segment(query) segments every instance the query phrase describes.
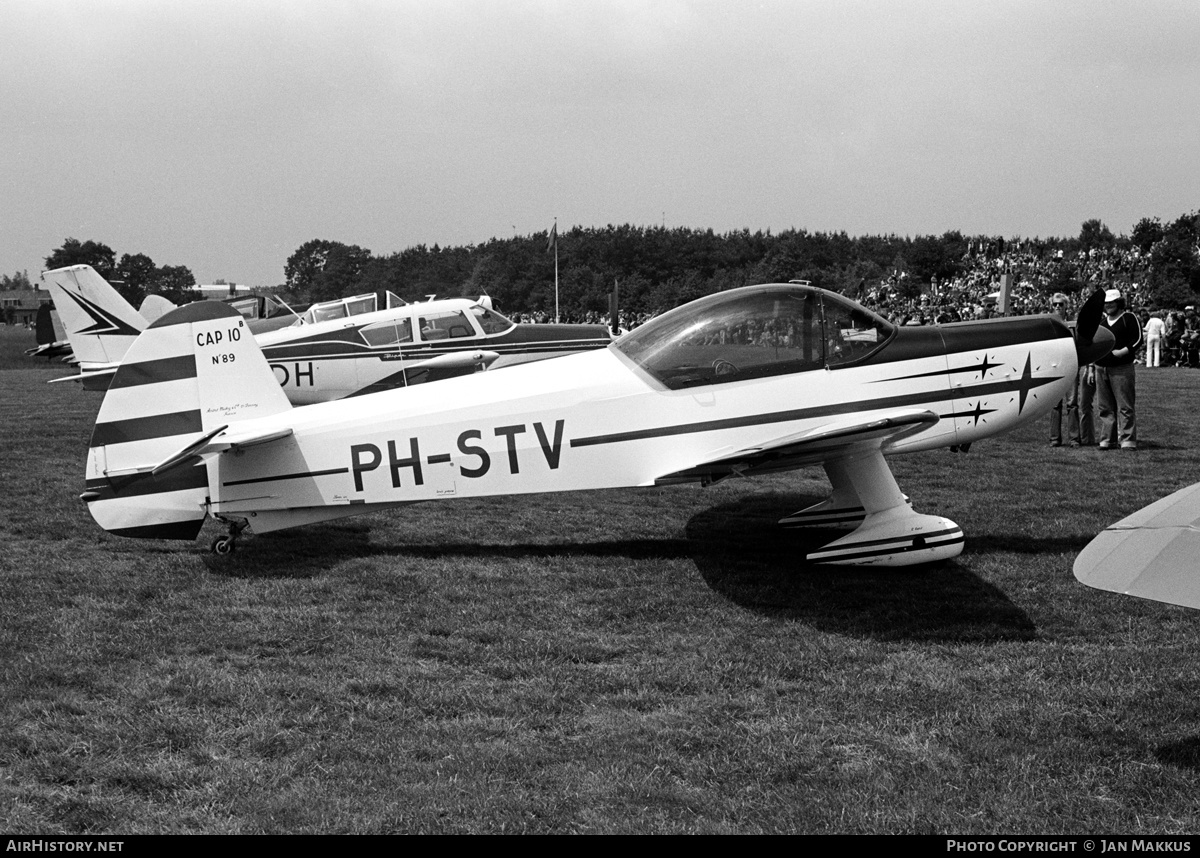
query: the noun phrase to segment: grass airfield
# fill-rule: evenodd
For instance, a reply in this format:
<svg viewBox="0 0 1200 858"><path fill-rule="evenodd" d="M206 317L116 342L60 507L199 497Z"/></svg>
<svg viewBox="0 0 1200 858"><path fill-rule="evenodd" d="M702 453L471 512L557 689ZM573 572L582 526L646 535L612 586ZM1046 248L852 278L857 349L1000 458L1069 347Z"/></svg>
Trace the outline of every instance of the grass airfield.
<svg viewBox="0 0 1200 858"><path fill-rule="evenodd" d="M243 540L231 559L208 554L208 542L224 529L210 523L195 544L118 539L98 529L80 500L87 443L101 395L45 381L70 372L23 356L32 332L0 327L0 831L11 833L1081 833L1188 834L1200 829L1200 612L1086 589L1071 574L1074 557L1099 529L1166 494L1200 480L1199 370L1138 370L1139 452L1047 448L1046 420L956 454L944 450L892 458L896 478L919 510L955 519L968 536L963 556L936 566L891 571L805 567L798 559L832 533L777 530L774 521L827 493L821 470L713 485L430 504Z"/></svg>

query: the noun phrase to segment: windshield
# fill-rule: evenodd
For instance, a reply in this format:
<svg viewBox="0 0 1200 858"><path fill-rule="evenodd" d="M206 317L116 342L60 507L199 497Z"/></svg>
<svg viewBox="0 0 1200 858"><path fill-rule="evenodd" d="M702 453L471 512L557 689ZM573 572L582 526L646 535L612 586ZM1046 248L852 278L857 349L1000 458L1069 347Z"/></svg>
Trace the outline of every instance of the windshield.
<svg viewBox="0 0 1200 858"><path fill-rule="evenodd" d="M893 330L891 324L839 295L801 286L780 285L742 288L712 295L671 311L643 325L618 341L616 347L668 388L677 389L807 371L856 361L883 343Z"/></svg>
<svg viewBox="0 0 1200 858"><path fill-rule="evenodd" d="M497 312L474 304L470 309L484 334L489 335L503 333L514 326L513 322Z"/></svg>

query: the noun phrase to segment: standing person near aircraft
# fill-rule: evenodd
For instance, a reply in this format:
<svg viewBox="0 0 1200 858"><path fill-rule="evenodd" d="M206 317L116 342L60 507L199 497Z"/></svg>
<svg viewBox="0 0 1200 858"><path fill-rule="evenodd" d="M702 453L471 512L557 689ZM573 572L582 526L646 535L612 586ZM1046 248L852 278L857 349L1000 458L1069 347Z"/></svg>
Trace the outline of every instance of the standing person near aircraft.
<svg viewBox="0 0 1200 858"><path fill-rule="evenodd" d="M1051 410L1050 429L1050 446L1062 446L1062 417L1065 409L1067 440L1070 447L1095 446L1093 414L1093 404L1096 387L1094 366L1090 364L1081 364L1078 369L1075 384L1068 388L1064 398ZM1067 315L1068 297L1062 293L1055 293L1051 301L1053 313L1062 319ZM1076 326L1076 321L1068 321L1067 326L1073 331Z"/></svg>
<svg viewBox="0 0 1200 858"><path fill-rule="evenodd" d="M1144 331L1146 346L1146 367L1159 368L1161 363L1162 345L1165 337L1165 324L1158 311L1153 311L1150 316L1145 326Z"/></svg>
<svg viewBox="0 0 1200 858"><path fill-rule="evenodd" d="M1110 289L1105 292L1104 315L1100 324L1114 334L1114 347L1110 353L1097 361L1096 378L1097 394L1099 401L1099 448L1104 449L1114 448L1118 445L1123 449L1137 449L1135 406L1135 379L1134 358L1142 340L1142 326L1134 314L1125 309L1125 301L1119 289Z"/></svg>

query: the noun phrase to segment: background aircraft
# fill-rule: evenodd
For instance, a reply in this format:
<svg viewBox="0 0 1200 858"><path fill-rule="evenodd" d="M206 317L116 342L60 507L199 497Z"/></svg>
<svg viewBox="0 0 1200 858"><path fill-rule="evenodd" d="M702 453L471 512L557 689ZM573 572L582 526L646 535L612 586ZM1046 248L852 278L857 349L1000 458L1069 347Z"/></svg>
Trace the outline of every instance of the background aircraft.
<svg viewBox="0 0 1200 858"><path fill-rule="evenodd" d="M549 324L518 325L491 308L489 299L454 298L408 303L387 291L385 309L377 309L378 297L373 293L312 305L296 325L255 337L292 404L306 404L354 396L466 374L489 366L496 369L602 347L613 341L605 325Z"/></svg>
<svg viewBox="0 0 1200 858"><path fill-rule="evenodd" d="M247 524L260 533L418 502L471 497L713 481L823 464L834 488L830 498L812 512L862 523L851 533L808 555L812 562L905 565L953 557L962 551L963 533L950 519L914 512L897 485L882 454L968 444L1042 415L1061 399L1080 363L1107 353L1113 339L1098 327L1103 294L1094 295L1082 313L1075 340L1056 316L1024 317L901 329L840 295L800 285L773 284L713 294L660 316L603 349L427 385L293 410L237 313L216 303L188 305L159 319L133 344L102 403L90 445L84 499L97 523L112 533L130 537L194 539L210 513L231 527L212 547L226 553Z"/></svg>
<svg viewBox="0 0 1200 858"><path fill-rule="evenodd" d="M497 368L604 346L613 340L605 325L518 325L491 309L488 299L443 299L410 304L387 291L382 309L375 293L314 304L288 327L278 328L277 315L262 322L270 329L262 331L257 320L247 321L247 328L256 338L292 404L310 404L456 376L492 366ZM91 266L81 265L44 272L42 277L59 306L82 373L60 380L81 380L88 389L106 389L114 370L147 322ZM244 315L253 314L245 298L228 303Z"/></svg>
<svg viewBox="0 0 1200 858"><path fill-rule="evenodd" d="M1200 482L1174 493L1109 526L1087 545L1074 562L1073 572L1079 581L1095 588L1193 608L1200 608Z"/></svg>
<svg viewBox="0 0 1200 858"><path fill-rule="evenodd" d="M50 302L40 305L36 316L35 335L37 346L26 350L25 354L30 356L50 358L67 358L73 353L57 311Z"/></svg>

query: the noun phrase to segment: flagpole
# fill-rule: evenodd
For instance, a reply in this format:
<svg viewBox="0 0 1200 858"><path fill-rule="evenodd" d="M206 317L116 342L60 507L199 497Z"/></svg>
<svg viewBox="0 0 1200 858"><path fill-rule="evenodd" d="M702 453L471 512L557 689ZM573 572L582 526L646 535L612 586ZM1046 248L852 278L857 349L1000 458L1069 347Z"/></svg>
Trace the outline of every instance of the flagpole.
<svg viewBox="0 0 1200 858"><path fill-rule="evenodd" d="M557 218L555 218L554 227L555 238L554 243L555 267L555 324L560 323L559 304L559 281L558 262L557 239Z"/></svg>

